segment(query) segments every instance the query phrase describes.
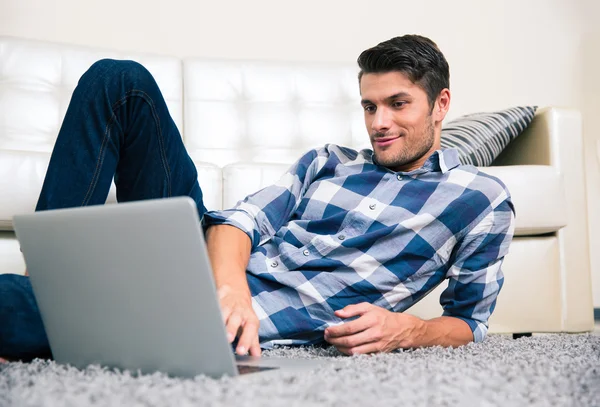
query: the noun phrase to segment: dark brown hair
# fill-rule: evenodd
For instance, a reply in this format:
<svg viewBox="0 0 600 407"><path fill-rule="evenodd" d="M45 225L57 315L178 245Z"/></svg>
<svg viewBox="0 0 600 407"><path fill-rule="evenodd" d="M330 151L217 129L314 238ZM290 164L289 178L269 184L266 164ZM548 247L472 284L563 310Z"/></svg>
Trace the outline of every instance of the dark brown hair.
<svg viewBox="0 0 600 407"><path fill-rule="evenodd" d="M400 72L406 75L411 81L419 86L426 92L432 110L436 99L442 90L449 87L449 66L444 56L435 43L428 38L417 35L405 35L400 37L394 37L362 52L357 61L360 68L359 77L359 83L364 73L377 73Z"/></svg>

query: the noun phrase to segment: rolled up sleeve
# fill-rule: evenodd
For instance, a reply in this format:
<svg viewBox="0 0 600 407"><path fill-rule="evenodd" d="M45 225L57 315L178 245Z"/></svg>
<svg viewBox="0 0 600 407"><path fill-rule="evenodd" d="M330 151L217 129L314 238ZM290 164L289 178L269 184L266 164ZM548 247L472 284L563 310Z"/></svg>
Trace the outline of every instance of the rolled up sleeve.
<svg viewBox="0 0 600 407"><path fill-rule="evenodd" d="M472 330L475 343L485 340L488 329L488 320L494 310L497 298L504 282L504 276L502 270L502 264L505 256L508 252L514 233L514 208L510 199L506 199L487 214L463 237L456 249L453 263L447 273L449 284L440 297L440 302L444 310L443 315L458 318L466 322Z"/></svg>
<svg viewBox="0 0 600 407"><path fill-rule="evenodd" d="M327 146L321 149L311 150L302 157L280 178L278 182L255 193L238 202L234 208L225 210L207 212L202 219L202 224L205 230L212 225L228 225L236 227L248 235L251 240L253 250L260 244L269 239L289 220L310 184L329 156Z"/></svg>

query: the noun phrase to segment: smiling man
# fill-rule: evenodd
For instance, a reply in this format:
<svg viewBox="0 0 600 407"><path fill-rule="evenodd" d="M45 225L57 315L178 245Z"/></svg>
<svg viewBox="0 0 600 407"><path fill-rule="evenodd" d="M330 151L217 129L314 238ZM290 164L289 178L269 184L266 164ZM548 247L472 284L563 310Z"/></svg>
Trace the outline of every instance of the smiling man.
<svg viewBox="0 0 600 407"><path fill-rule="evenodd" d="M129 67L115 61L97 64L82 79L72 98L77 101L84 94L102 94L90 102L111 108L120 131L109 151L111 166L97 178L105 180L98 195L105 198L114 173L121 201L187 194L196 200L203 223L225 324L238 353L256 355L275 344L300 345L330 343L346 354L381 352L432 345L457 346L485 339L487 324L503 282L501 266L513 236L514 212L508 191L500 181L469 166L460 165L457 151L440 149L441 126L450 106L449 67L443 55L431 39L410 35L393 38L363 52L358 58L360 90L366 125L373 149L358 151L330 144L307 153L276 183L248 197L232 209L205 213L196 174L155 83L139 65ZM37 210L94 203L95 190L91 183L98 157L91 152L76 162L67 158L77 148L70 129L85 119L85 102L69 108L55 148ZM25 277L0 278L0 334L0 355L15 357L31 356L48 349L29 283ZM152 123L150 117L143 117L144 107L118 110L135 82L135 89L145 89L146 104L153 103L165 128L167 159L172 174L181 174L165 189L159 160L145 160L146 155L159 155L150 138L141 152L138 137L152 137L152 125L144 131L132 115ZM440 299L444 312L441 317L426 321L403 312L447 278L450 282ZM91 125L81 131L98 146L105 127L100 119L96 128ZM87 89L96 86L104 92ZM22 309L19 318L13 310Z"/></svg>
<svg viewBox="0 0 600 407"><path fill-rule="evenodd" d="M277 184L256 193L230 210L205 214L204 222L209 228L208 233L215 273L222 278L218 283L231 288L230 295L237 298L241 321L249 321L252 336L258 320L260 344L314 344L325 340L347 354L378 352L404 348L436 345L455 346L485 339L488 320L503 282L501 265L513 236L514 216L509 193L499 180L479 172L475 167L459 165L457 150L440 150L441 125L450 105L449 68L443 55L432 41L420 36L405 36L391 39L363 52L358 59L360 69L359 82L366 127L374 150L357 151L333 145L307 152ZM441 297L445 315L426 322L403 312L446 278L450 284ZM258 340L252 342L240 341L242 353L250 343L252 353L258 353ZM238 319L230 323L230 333L237 331ZM234 248L223 249L226 242L238 242Z"/></svg>

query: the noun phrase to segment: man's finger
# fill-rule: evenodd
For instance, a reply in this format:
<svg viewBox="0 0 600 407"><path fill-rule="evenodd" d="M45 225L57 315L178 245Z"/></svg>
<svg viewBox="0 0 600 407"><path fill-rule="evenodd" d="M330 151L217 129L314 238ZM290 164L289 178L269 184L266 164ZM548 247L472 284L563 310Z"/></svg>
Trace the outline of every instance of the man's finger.
<svg viewBox="0 0 600 407"><path fill-rule="evenodd" d="M353 321L348 322L332 327L328 327L325 331L325 340L329 341L330 338L334 338L346 336L355 334L363 331L369 328L373 325L373 321L365 315Z"/></svg>
<svg viewBox="0 0 600 407"><path fill-rule="evenodd" d="M250 349L250 355L253 356L261 356L261 349L259 341L258 335L257 335L255 340L251 346Z"/></svg>
<svg viewBox="0 0 600 407"><path fill-rule="evenodd" d="M339 337L332 337L326 340L327 342L337 347L348 348L352 348L375 342L379 339L374 334L373 329L368 329L361 332L351 335Z"/></svg>
<svg viewBox="0 0 600 407"><path fill-rule="evenodd" d="M364 314L365 313L372 309L373 305L365 302L361 303L347 306L346 307L335 312L335 315L341 318L348 318Z"/></svg>
<svg viewBox="0 0 600 407"><path fill-rule="evenodd" d="M236 352L239 355L246 355L250 349L251 345L255 342L258 335L258 321L250 320L245 323L237 345Z"/></svg>
<svg viewBox="0 0 600 407"><path fill-rule="evenodd" d="M227 328L226 328L228 335L228 339L229 343L232 343L235 338L239 328L242 322L242 319L239 314L235 313L232 313L229 317L229 318L227 322Z"/></svg>
<svg viewBox="0 0 600 407"><path fill-rule="evenodd" d="M342 353L346 355L351 356L350 348L338 347L336 347L337 350Z"/></svg>
<svg viewBox="0 0 600 407"><path fill-rule="evenodd" d="M376 353L381 351L380 345L379 342L374 342L366 344L355 347L349 348L347 351L349 355L356 355L363 354Z"/></svg>

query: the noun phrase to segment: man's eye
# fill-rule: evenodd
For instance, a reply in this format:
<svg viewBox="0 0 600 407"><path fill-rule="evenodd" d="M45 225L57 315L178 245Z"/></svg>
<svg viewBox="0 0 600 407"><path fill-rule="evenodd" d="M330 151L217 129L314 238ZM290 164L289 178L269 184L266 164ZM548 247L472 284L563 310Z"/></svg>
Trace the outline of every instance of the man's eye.
<svg viewBox="0 0 600 407"><path fill-rule="evenodd" d="M403 107L406 103L407 102L401 101L397 101L399 102L394 102L393 105L394 108L399 108Z"/></svg>
<svg viewBox="0 0 600 407"><path fill-rule="evenodd" d="M375 111L375 107L371 105L368 105L364 107L364 109L366 112L373 113Z"/></svg>

